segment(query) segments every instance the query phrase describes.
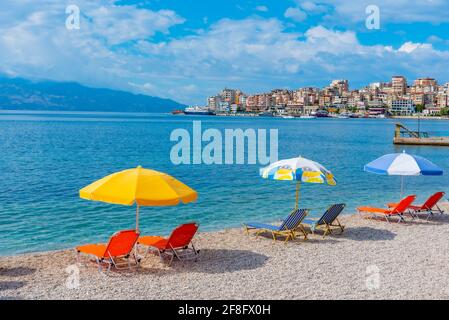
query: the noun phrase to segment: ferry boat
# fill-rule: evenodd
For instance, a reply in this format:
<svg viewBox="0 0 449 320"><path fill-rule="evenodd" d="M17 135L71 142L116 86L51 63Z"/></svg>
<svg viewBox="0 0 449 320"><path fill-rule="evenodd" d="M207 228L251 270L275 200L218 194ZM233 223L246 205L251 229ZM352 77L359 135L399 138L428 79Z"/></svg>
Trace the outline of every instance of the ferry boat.
<svg viewBox="0 0 449 320"><path fill-rule="evenodd" d="M184 110L184 114L189 115L214 115L214 113L208 109L203 107L195 106L191 106L193 107L186 107Z"/></svg>

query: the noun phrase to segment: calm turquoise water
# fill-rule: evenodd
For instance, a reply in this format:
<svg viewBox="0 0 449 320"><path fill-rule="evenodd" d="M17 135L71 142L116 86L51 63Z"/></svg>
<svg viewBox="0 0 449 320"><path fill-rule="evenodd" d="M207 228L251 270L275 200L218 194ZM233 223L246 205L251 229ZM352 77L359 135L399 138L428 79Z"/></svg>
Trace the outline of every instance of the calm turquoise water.
<svg viewBox="0 0 449 320"><path fill-rule="evenodd" d="M336 187L320 185L303 185L301 192L301 206L311 208L316 216L331 203L344 202L348 204L348 214L359 204L381 205L398 199L400 184L399 177L373 175L362 172L364 164L383 154L405 150L428 158L445 169L449 169L449 147L395 147L392 143L394 124L392 120L370 119L293 119L172 116L168 115L79 113L61 114L4 113L0 114L0 255L66 248L82 243L105 241L114 231L135 226L134 208L87 201L78 198L78 189L110 173L139 165L169 173L199 191L199 201L193 204L162 208L141 208L141 230L149 234L166 234L178 224L192 220L199 221L203 231L236 226L247 220L272 221L287 214L294 204L295 185L291 182L263 180L258 175L260 165L172 165L169 154L173 143L169 141L170 132L177 128L192 129L192 120L201 120L203 128L254 128L279 128L279 159L301 155L321 163L333 172L339 181ZM420 201L436 190L449 191L447 174L442 177L406 177L406 193L418 193ZM449 135L449 122L437 121L421 121L421 129ZM416 121L403 121L407 126L416 127Z"/></svg>

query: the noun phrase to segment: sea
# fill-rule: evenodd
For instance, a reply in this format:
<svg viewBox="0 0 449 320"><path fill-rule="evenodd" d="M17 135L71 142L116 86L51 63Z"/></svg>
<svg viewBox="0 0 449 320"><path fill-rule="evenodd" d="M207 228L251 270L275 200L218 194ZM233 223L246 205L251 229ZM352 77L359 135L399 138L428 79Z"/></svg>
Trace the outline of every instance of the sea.
<svg viewBox="0 0 449 320"><path fill-rule="evenodd" d="M383 206L386 202L398 201L400 196L400 177L378 175L364 172L363 168L365 164L387 153L407 152L425 157L445 170L444 176L414 176L404 178L404 194L417 194L419 202L439 190L448 192L449 147L413 146L397 146L392 143L396 119L291 119L256 117L187 116L166 114L0 111L0 256L70 248L80 244L104 242L116 231L133 228L135 224L135 207L115 205L79 199L79 189L108 174L140 165L144 167L168 173L196 190L199 196L197 202L170 207L142 207L140 211L140 232L151 235L168 235L172 229L181 223L195 221L200 224L200 231L211 231L237 227L248 221L272 222L285 217L295 205L295 182L266 180L258 175L262 164L174 164L170 155L175 143L169 138L175 129L184 129L192 133L193 121L201 121L202 129L217 129L224 134L226 129L278 129L278 159L302 156L321 163L336 176L337 186L318 184L301 184L299 206L310 209L312 216L318 217L332 203L346 203L345 215L354 213L357 206L366 205ZM442 120L420 120L420 130L437 135L449 135L449 122ZM400 122L411 129L418 129L418 120L408 119Z"/></svg>

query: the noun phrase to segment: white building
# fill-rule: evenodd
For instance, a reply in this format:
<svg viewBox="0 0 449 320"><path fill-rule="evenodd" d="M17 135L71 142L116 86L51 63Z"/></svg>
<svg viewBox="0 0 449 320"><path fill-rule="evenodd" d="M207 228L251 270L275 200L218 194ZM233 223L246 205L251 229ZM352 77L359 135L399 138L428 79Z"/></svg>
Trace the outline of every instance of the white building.
<svg viewBox="0 0 449 320"><path fill-rule="evenodd" d="M220 94L222 101L226 101L232 104L236 102L236 98L237 94L236 95L236 90L232 89L230 89L226 88L222 90Z"/></svg>
<svg viewBox="0 0 449 320"><path fill-rule="evenodd" d="M391 102L391 108L390 110L392 114L397 115L412 115L415 111L415 106L412 99L396 99Z"/></svg>
<svg viewBox="0 0 449 320"><path fill-rule="evenodd" d="M219 108L221 100L220 96L212 96L208 98L207 103L209 109L212 110L217 110Z"/></svg>

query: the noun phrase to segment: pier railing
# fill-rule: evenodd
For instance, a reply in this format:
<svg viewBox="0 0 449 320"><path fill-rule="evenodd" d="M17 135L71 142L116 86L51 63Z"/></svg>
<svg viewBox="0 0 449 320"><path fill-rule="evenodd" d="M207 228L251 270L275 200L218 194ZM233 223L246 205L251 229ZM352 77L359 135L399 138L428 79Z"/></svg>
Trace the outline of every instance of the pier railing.
<svg viewBox="0 0 449 320"><path fill-rule="evenodd" d="M403 145L418 145L441 146L449 146L449 137L440 136L442 137L434 136L429 136L429 132L418 131L414 131L410 130L401 124L400 123L396 123L395 131L395 135L393 141L394 144Z"/></svg>
<svg viewBox="0 0 449 320"><path fill-rule="evenodd" d="M396 123L395 134L395 138L405 137L412 138L416 138L418 139L423 138L427 138L429 137L429 133L428 132L420 131L414 131L410 130L401 124L400 123Z"/></svg>

